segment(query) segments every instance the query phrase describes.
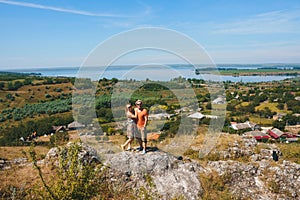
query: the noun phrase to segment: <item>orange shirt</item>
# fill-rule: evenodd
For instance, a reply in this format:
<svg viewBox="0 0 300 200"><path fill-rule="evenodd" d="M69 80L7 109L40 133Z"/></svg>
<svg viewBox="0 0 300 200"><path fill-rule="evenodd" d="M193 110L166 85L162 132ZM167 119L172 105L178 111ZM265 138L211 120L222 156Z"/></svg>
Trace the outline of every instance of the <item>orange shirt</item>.
<svg viewBox="0 0 300 200"><path fill-rule="evenodd" d="M140 109L137 113L137 126L140 128L144 127L146 122L145 118L149 117L148 116L148 113L146 109L143 109L141 112Z"/></svg>

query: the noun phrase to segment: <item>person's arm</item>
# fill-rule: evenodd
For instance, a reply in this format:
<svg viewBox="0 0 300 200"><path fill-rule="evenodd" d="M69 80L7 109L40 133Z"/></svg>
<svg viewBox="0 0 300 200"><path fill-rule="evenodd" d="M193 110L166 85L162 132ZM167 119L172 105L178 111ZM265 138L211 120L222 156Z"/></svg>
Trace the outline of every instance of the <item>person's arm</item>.
<svg viewBox="0 0 300 200"><path fill-rule="evenodd" d="M144 116L145 122L144 127L148 126L147 125L148 119L148 111L146 109L146 115Z"/></svg>
<svg viewBox="0 0 300 200"><path fill-rule="evenodd" d="M129 111L131 119L132 118L137 118L137 112L135 108L134 111L134 115L133 113Z"/></svg>

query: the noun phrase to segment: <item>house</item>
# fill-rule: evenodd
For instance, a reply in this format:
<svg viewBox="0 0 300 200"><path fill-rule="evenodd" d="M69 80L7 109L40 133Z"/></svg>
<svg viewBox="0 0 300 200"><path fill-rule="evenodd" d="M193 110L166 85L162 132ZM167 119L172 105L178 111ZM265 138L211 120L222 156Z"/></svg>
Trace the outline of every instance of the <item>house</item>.
<svg viewBox="0 0 300 200"><path fill-rule="evenodd" d="M260 127L262 132L265 133L266 133L274 127Z"/></svg>
<svg viewBox="0 0 300 200"><path fill-rule="evenodd" d="M187 112L191 112L194 110L188 107L183 107L179 109L176 109L175 112L177 114Z"/></svg>
<svg viewBox="0 0 300 200"><path fill-rule="evenodd" d="M67 126L69 130L81 129L85 127L85 125L80 123L76 121L73 122L69 124L67 125L69 126Z"/></svg>
<svg viewBox="0 0 300 200"><path fill-rule="evenodd" d="M170 119L171 115L172 117L173 115L166 113L159 113L157 114L150 114L148 117L149 120L156 120L154 119L158 120L165 119Z"/></svg>
<svg viewBox="0 0 300 200"><path fill-rule="evenodd" d="M253 130L255 131L251 131L244 133L244 135L253 137L257 140L259 141L260 140L264 139L268 139L271 137L265 133L262 132L258 130Z"/></svg>
<svg viewBox="0 0 300 200"><path fill-rule="evenodd" d="M290 126L285 126L285 129L295 134L299 132L300 130L300 125L288 125Z"/></svg>
<svg viewBox="0 0 300 200"><path fill-rule="evenodd" d="M272 119L273 117L273 120L277 120L281 121L284 116L286 116L286 114L284 113L278 113L280 114L273 115Z"/></svg>
<svg viewBox="0 0 300 200"><path fill-rule="evenodd" d="M62 131L65 131L66 129L66 127L64 126L52 126L53 131L55 131L55 133Z"/></svg>
<svg viewBox="0 0 300 200"><path fill-rule="evenodd" d="M189 118L200 119L201 119L206 116L204 115L203 114L199 112L196 112L190 115L188 115Z"/></svg>
<svg viewBox="0 0 300 200"><path fill-rule="evenodd" d="M215 99L210 103L215 104L226 104L226 98L222 96L219 96L219 97Z"/></svg>
<svg viewBox="0 0 300 200"><path fill-rule="evenodd" d="M214 115L205 115L206 118L213 119L218 119L218 116Z"/></svg>
<svg viewBox="0 0 300 200"><path fill-rule="evenodd" d="M259 125L256 124L248 121L247 121L243 123L241 123L231 122L231 127L235 130L241 130L245 129L250 128L253 130L256 130L260 128Z"/></svg>
<svg viewBox="0 0 300 200"><path fill-rule="evenodd" d="M274 128L270 130L266 133L268 134L275 139L277 139L284 135L284 133L278 129L276 128Z"/></svg>
<svg viewBox="0 0 300 200"><path fill-rule="evenodd" d="M290 138L286 138L286 142L288 143L292 142L296 142L300 139L297 137L294 137Z"/></svg>
<svg viewBox="0 0 300 200"><path fill-rule="evenodd" d="M292 116L299 117L300 117L300 113L296 113L292 114Z"/></svg>

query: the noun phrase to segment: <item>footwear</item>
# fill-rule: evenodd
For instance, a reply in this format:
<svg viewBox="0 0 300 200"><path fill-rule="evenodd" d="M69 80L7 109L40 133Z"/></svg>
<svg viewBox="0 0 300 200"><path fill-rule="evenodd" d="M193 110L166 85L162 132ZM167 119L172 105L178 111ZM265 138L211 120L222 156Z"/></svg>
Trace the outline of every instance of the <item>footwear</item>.
<svg viewBox="0 0 300 200"><path fill-rule="evenodd" d="M131 151L133 149L129 147L128 146L127 151Z"/></svg>
<svg viewBox="0 0 300 200"><path fill-rule="evenodd" d="M143 148L142 154L146 154L146 150L144 149Z"/></svg>
<svg viewBox="0 0 300 200"><path fill-rule="evenodd" d="M135 151L142 151L143 148L139 147L135 149L137 150Z"/></svg>
<svg viewBox="0 0 300 200"><path fill-rule="evenodd" d="M120 145L122 150L124 151L124 145Z"/></svg>

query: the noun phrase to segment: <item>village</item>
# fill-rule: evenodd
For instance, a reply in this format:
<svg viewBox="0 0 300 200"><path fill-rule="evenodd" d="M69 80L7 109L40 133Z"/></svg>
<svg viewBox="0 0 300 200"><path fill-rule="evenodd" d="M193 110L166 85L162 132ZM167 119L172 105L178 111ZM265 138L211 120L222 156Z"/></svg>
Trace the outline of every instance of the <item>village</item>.
<svg viewBox="0 0 300 200"><path fill-rule="evenodd" d="M272 126L263 126L259 124L250 121L240 122L231 121L228 126L229 130L229 133L255 138L259 142L282 143L289 143L296 142L300 141L300 124L292 125L285 124L284 131ZM47 137L48 139L52 136L57 133L68 132L72 134L72 138L94 137L114 135L122 135L126 127L126 121L122 121L112 128L108 129L108 132L103 131L98 129L92 124L85 125L76 121L74 121L66 125L52 126L53 130L50 135L50 137L46 134L40 137L44 137L43 142ZM191 119L191 120L195 119L200 120L206 119L206 125L209 125L209 119L218 119L218 116L213 115L201 114L201 108L198 108L195 112L192 108L186 107L175 110L174 114L170 114L166 112L150 113L148 117L149 121L149 124L154 123L158 123L162 125L160 127L161 129L166 122L179 116L184 116ZM160 137L164 130L157 130L157 126L156 128L151 128L147 135L147 139L150 141L159 141ZM225 105L227 100L223 97L219 97L211 102L214 104ZM282 118L287 114L277 114L271 117L274 122L278 121L282 121ZM26 141L36 140L37 136L36 131L26 138ZM299 117L299 114L292 114L296 117ZM20 138L20 140L25 141L24 138ZM74 136L74 133L78 134L78 136Z"/></svg>

